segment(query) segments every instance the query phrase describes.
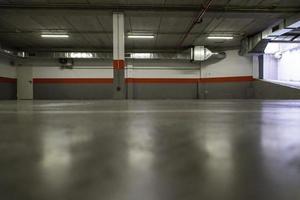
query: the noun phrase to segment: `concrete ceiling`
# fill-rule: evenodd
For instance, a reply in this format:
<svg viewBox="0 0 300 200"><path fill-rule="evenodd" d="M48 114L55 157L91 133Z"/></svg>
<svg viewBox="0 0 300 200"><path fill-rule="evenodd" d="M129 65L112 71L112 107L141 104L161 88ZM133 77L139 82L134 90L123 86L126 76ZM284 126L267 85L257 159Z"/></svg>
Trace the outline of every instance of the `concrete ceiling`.
<svg viewBox="0 0 300 200"><path fill-rule="evenodd" d="M0 5L0 43L17 49L28 50L95 50L99 51L112 49L112 12L116 10L121 10L125 12L125 25L126 33L133 32L138 32L152 33L156 34L155 40L130 40L126 39L126 48L131 51L154 50L173 50L177 48L179 42L196 16L207 2L206 0L96 0L1 0ZM241 39L245 36L254 34L273 24L279 20L290 15L300 10L300 0L215 0L209 10L204 16L203 21L194 27L180 48L184 48L193 45L204 45L212 47L216 47L229 48L238 46ZM64 32L69 33L71 37L67 39L41 39L40 34L50 32ZM231 41L209 41L206 37L211 34L234 35L235 39Z"/></svg>

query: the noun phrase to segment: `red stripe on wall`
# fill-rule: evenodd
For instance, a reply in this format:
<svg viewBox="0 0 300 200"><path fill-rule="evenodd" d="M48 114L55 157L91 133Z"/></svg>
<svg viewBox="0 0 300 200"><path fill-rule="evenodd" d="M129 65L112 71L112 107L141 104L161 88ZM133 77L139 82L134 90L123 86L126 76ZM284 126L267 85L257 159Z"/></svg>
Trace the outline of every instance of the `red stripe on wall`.
<svg viewBox="0 0 300 200"><path fill-rule="evenodd" d="M215 83L232 82L243 82L254 81L254 78L251 76L240 76L238 77L225 77L209 78L204 78L200 79L200 82L207 83Z"/></svg>
<svg viewBox="0 0 300 200"><path fill-rule="evenodd" d="M216 83L235 82L241 82L254 81L253 77L251 76L241 76L239 77L224 77L210 78L192 79L194 78L189 79L173 78L130 78L126 79L126 82L129 83L182 83L180 84L189 83L198 83L196 82L205 83Z"/></svg>
<svg viewBox="0 0 300 200"><path fill-rule="evenodd" d="M33 83L44 84L52 83L53 84L111 84L113 83L113 79L109 78L35 78L34 80L33 78Z"/></svg>
<svg viewBox="0 0 300 200"><path fill-rule="evenodd" d="M237 77L228 77L206 78L197 79L193 78L128 78L126 79L126 83L162 83L160 84L167 83L177 83L181 84L198 83L196 82L205 83L215 83L236 82L243 82L254 81L253 77L251 76L241 76ZM55 84L108 84L112 84L114 79L110 78L35 78L34 80L33 78L33 83L44 84L50 83ZM16 81L17 80L12 79L12 80ZM1 82L1 77L0 80Z"/></svg>
<svg viewBox="0 0 300 200"><path fill-rule="evenodd" d="M126 83L197 83L198 79L194 79L192 78L188 79L178 78L128 78L127 80L126 78Z"/></svg>
<svg viewBox="0 0 300 200"><path fill-rule="evenodd" d="M0 77L0 83L16 83L17 81L18 80L14 78L10 78Z"/></svg>

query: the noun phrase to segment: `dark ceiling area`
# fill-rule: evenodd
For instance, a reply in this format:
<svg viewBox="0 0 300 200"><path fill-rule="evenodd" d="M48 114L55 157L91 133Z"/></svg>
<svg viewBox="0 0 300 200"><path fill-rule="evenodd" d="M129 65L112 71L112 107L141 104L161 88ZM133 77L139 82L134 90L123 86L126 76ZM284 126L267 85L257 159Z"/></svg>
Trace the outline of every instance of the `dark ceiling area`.
<svg viewBox="0 0 300 200"><path fill-rule="evenodd" d="M195 18L206 7L208 0L118 0L5 0L0 2L0 43L11 48L28 51L33 50L48 50L63 51L67 50L104 51L112 50L112 12L121 11L125 13L125 33L148 33L155 34L155 40L131 40L126 38L126 49L132 51L166 51L185 48L194 45L203 45L211 47L233 48L239 46L241 39L259 32L284 18L300 12L300 0L214 0L200 21L196 23L182 43L182 39L188 31ZM71 37L67 39L44 39L39 36L44 33L68 33ZM228 35L233 36L234 40L222 41L207 40L208 35Z"/></svg>

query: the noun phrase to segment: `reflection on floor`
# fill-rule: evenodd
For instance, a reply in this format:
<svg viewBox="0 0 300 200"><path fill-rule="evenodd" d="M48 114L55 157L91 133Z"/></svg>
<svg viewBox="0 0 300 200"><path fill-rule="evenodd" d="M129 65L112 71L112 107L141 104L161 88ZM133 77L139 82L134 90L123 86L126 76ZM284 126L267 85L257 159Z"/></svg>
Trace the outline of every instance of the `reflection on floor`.
<svg viewBox="0 0 300 200"><path fill-rule="evenodd" d="M197 200L201 199L218 200L295 200L300 198L300 101L258 101L254 100L234 101L173 101L9 101L0 102L0 199L7 200L15 199L42 200L142 200Z"/></svg>

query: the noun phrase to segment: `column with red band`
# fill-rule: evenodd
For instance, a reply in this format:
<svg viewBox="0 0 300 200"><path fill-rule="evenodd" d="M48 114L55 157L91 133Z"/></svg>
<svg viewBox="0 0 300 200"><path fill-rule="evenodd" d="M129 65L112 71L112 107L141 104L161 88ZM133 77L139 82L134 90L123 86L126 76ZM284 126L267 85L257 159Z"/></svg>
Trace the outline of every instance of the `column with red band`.
<svg viewBox="0 0 300 200"><path fill-rule="evenodd" d="M114 60L113 63L113 68L117 70L123 70L125 67L125 61L123 60Z"/></svg>

